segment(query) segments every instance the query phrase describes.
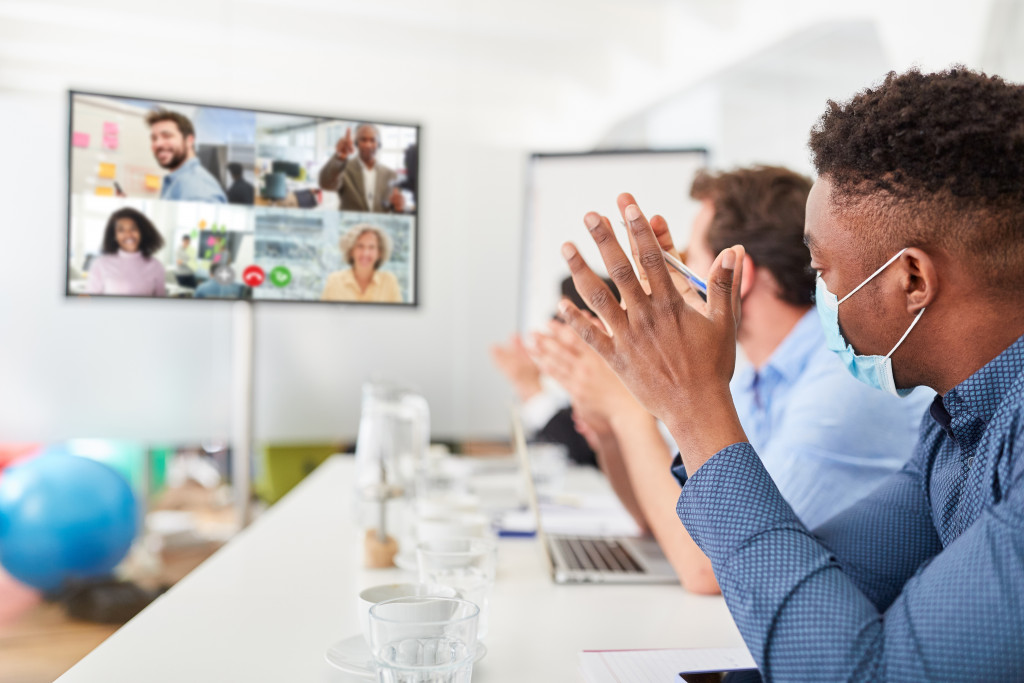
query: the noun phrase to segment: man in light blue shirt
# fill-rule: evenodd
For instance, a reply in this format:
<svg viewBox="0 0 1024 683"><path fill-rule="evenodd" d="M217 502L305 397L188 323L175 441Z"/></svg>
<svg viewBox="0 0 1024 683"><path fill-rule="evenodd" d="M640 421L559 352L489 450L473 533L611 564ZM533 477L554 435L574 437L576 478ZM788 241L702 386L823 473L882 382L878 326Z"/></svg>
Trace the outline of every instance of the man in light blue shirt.
<svg viewBox="0 0 1024 683"><path fill-rule="evenodd" d="M809 524L822 523L866 495L906 462L930 397L926 391L905 400L875 392L857 382L827 347L820 322L812 308L814 276L808 267L810 256L803 242L804 209L811 181L782 167L755 167L714 174L700 173L690 193L703 205L692 226L686 261L698 273L709 273L718 245L740 243L748 247L747 266L750 278L744 282L742 319L737 340L748 361L735 375L730 386L739 419L780 491L802 520ZM579 419L595 433L599 461L622 500L641 526L650 528L687 589L702 593L718 591L709 561L680 530L674 507L680 489L667 470L672 454L657 436L654 418L633 400L593 351L567 340L565 358L546 363L543 357L552 342L538 337L542 367L568 390ZM660 220L662 247L673 248L665 223ZM864 423L874 424L874 432L864 435ZM592 378L600 374L606 378L600 387ZM560 373L561 367L580 368L577 372Z"/></svg>
<svg viewBox="0 0 1024 683"><path fill-rule="evenodd" d="M201 165L195 154L195 131L190 120L180 113L162 109L156 109L148 114L146 120L150 128L151 147L157 163L169 172L162 180L160 199L174 200L227 203L227 197L219 181Z"/></svg>

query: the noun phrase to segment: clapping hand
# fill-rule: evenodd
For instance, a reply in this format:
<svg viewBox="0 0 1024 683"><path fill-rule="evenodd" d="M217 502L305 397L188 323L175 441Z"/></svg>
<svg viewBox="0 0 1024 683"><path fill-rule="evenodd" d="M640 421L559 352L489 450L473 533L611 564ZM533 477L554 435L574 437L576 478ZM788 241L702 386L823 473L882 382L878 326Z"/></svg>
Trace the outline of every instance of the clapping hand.
<svg viewBox="0 0 1024 683"><path fill-rule="evenodd" d="M711 267L707 305L694 299L696 293L680 294L663 259L659 238L630 195L619 195L619 205L633 244L637 266L648 282L648 294L618 242L608 219L591 212L583 220L599 248L609 275L620 291L624 307L620 307L610 290L590 268L572 243L565 243L562 249L578 292L608 328L586 316L567 300L560 302L560 315L606 362L643 406L667 425L674 436L687 435L687 447L683 449L688 471L693 471L709 457L731 443L745 440L727 387L735 366L736 338L740 312L743 248L738 246L723 251Z"/></svg>

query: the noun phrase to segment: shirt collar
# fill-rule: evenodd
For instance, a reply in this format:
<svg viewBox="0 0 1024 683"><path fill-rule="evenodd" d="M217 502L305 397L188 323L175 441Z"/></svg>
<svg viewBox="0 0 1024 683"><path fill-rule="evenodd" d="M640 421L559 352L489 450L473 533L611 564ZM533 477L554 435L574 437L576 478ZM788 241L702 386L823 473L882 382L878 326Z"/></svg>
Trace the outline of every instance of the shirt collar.
<svg viewBox="0 0 1024 683"><path fill-rule="evenodd" d="M348 282L354 285L357 285L354 271L354 267L350 267L343 271L341 276ZM371 279L371 285L378 285L381 277L381 270L375 270Z"/></svg>
<svg viewBox="0 0 1024 683"><path fill-rule="evenodd" d="M198 166L200 163L197 157L193 156L193 157L185 161L175 170L167 174L166 178L174 178L189 172L196 166Z"/></svg>
<svg viewBox="0 0 1024 683"><path fill-rule="evenodd" d="M364 173L375 172L377 168L377 163L375 163L373 169L368 168L367 166L360 156L356 154L356 159Z"/></svg>
<svg viewBox="0 0 1024 683"><path fill-rule="evenodd" d="M945 431L948 436L953 437L954 435L951 425L952 419L949 413L943 404L942 397L936 394L930 406L930 414L934 421Z"/></svg>
<svg viewBox="0 0 1024 683"><path fill-rule="evenodd" d="M806 312L776 348L760 371L762 375L770 367L786 380L791 382L802 373L814 351L825 343L822 328L816 312L813 308Z"/></svg>
<svg viewBox="0 0 1024 683"><path fill-rule="evenodd" d="M1024 372L1024 335L992 360L972 375L945 394L941 400L955 431L958 423L971 418L987 423L992 417L1006 395Z"/></svg>

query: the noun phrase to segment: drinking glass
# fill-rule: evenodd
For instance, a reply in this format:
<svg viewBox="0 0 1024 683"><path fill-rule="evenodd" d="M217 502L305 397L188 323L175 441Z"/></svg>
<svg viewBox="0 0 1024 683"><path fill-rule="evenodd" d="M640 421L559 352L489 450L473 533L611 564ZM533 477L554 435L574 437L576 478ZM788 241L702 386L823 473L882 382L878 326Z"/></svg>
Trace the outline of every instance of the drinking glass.
<svg viewBox="0 0 1024 683"><path fill-rule="evenodd" d="M479 609L474 603L462 599L434 597L404 597L377 603L369 611L371 649L377 669L377 683L470 683L476 650Z"/></svg>
<svg viewBox="0 0 1024 683"><path fill-rule="evenodd" d="M486 538L449 538L424 541L417 546L417 560L421 582L445 585L457 589L461 597L479 606L480 612L478 638L483 639L488 632L489 600L495 581L497 560L497 544L495 540Z"/></svg>

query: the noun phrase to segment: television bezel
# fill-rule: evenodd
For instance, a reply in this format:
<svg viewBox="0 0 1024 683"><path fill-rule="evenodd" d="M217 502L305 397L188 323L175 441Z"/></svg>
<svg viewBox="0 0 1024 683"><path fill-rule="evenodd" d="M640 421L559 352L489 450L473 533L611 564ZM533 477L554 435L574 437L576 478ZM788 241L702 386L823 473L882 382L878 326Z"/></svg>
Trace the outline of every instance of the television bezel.
<svg viewBox="0 0 1024 683"><path fill-rule="evenodd" d="M71 300L92 300L99 299L145 301L198 301L220 303L233 303L241 301L251 303L354 306L359 308L370 307L382 307L392 309L415 309L421 306L420 287L420 268L419 257L422 234L421 207L422 192L417 188L415 208L411 214L414 218L414 233L412 263L413 270L412 279L413 296L411 302L380 302L328 301L297 299L257 299L170 297L104 294L100 295L80 294L70 292L72 208L72 170L75 96L80 95L140 101L149 101L153 103L222 109L329 120L349 121L399 127L415 128L417 150L416 175L418 180L421 166L423 124L363 117L349 117L321 114L303 113L234 105L224 105L149 96L131 95L73 89L68 90L66 146L67 150L65 182L66 216L64 274L64 298ZM314 211L327 209L306 209L303 211Z"/></svg>

